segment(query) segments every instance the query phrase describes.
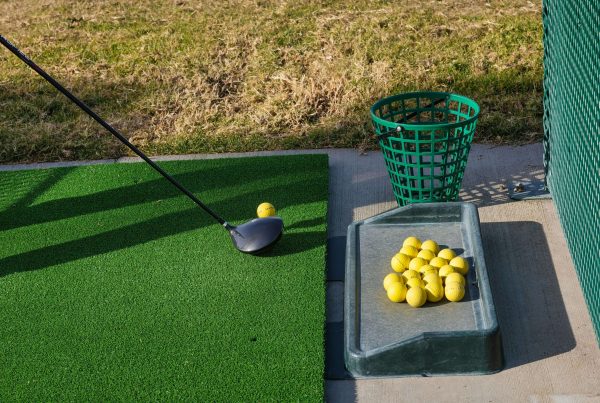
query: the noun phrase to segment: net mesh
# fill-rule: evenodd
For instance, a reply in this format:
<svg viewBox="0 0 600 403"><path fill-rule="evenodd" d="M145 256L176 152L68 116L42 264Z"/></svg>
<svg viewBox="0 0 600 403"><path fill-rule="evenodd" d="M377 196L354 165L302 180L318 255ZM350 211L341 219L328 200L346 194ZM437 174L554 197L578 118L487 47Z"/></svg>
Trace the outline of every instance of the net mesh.
<svg viewBox="0 0 600 403"><path fill-rule="evenodd" d="M565 1L561 0L543 0L544 47L544 158L547 184L552 194L590 313L598 341L600 342L600 0Z"/></svg>

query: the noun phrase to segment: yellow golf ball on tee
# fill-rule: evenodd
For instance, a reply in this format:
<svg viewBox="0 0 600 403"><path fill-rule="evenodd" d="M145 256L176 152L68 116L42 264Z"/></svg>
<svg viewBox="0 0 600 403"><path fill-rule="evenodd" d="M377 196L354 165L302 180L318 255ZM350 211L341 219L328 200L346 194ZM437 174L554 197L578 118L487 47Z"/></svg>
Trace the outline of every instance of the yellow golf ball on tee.
<svg viewBox="0 0 600 403"><path fill-rule="evenodd" d="M274 206L270 203L266 202L262 202L257 208L257 215L259 218L263 218L267 217L274 216L276 215L276 211Z"/></svg>

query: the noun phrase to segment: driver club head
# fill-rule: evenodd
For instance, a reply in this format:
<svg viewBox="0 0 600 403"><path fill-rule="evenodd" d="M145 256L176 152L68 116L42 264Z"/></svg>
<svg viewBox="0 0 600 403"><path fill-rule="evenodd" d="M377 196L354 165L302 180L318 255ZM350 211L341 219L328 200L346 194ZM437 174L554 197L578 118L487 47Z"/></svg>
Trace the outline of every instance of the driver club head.
<svg viewBox="0 0 600 403"><path fill-rule="evenodd" d="M267 217L263 218L257 218L236 227L232 226L228 227L229 232L235 247L240 251L244 253L255 254L260 254L268 249L280 239L283 231L283 220L278 217Z"/></svg>

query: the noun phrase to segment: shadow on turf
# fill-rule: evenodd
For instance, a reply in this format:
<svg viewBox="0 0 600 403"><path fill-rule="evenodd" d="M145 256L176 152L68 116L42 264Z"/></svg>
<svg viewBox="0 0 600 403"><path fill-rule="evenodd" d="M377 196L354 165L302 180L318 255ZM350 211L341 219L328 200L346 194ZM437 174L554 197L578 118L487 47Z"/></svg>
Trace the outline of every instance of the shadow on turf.
<svg viewBox="0 0 600 403"><path fill-rule="evenodd" d="M130 179L131 184L82 196L76 196L47 201L31 206L29 204L44 193L51 186L75 168L58 168L53 170L57 174L53 174L48 178L48 182L44 187L37 186L24 198L4 211L0 211L0 229L5 230L70 218L78 216L173 198L181 197L181 193L161 177L149 180ZM174 175L172 176L194 193L210 191L215 188L220 188L252 182L255 172L245 172L243 162L236 162L229 160L225 166L214 166ZM126 173L127 164L118 165ZM233 170L239 175L230 175ZM151 167L147 171L152 174Z"/></svg>
<svg viewBox="0 0 600 403"><path fill-rule="evenodd" d="M36 270L44 268L133 246L178 233L192 230L205 225L206 222L198 222L198 212L194 209L189 209L184 211L160 216L143 222L118 228L95 235L89 236L66 242L41 248L0 259L0 277L13 273ZM165 225L166 221L171 225ZM68 231L68 227L64 229Z"/></svg>
<svg viewBox="0 0 600 403"><path fill-rule="evenodd" d="M194 230L207 225L207 222L198 222L198 212L195 208L162 216L147 221L67 242L38 249L0 259L0 277L19 272L37 270L80 259L123 249L179 233ZM287 256L313 249L324 244L326 239L325 230L299 233L284 234L279 242L270 250L258 256L267 257ZM231 246L230 253L239 253ZM215 231L222 231L219 227L215 225ZM167 221L172 225L163 225Z"/></svg>
<svg viewBox="0 0 600 403"><path fill-rule="evenodd" d="M311 228L315 226L324 224L325 222L325 217L320 217L318 218L305 220L294 223L290 225L286 225L285 228L287 230L299 228Z"/></svg>
<svg viewBox="0 0 600 403"><path fill-rule="evenodd" d="M326 235L325 230L321 231L314 231L298 233L284 233L278 243L274 245L272 249L258 256L267 257L286 256L310 250L325 244L326 240Z"/></svg>
<svg viewBox="0 0 600 403"><path fill-rule="evenodd" d="M25 208L35 201L40 196L67 175L73 168L63 168L65 169L42 170L31 170L22 172L17 176L0 179L0 205L7 199L9 200L13 199L15 192L19 194L18 200L13 202L11 206L5 211L18 210ZM6 212L0 212L0 217ZM4 224L0 228L4 230Z"/></svg>
<svg viewBox="0 0 600 403"><path fill-rule="evenodd" d="M493 297L502 338L506 369L515 367L564 353L573 349L576 344L562 296L551 254L542 225L536 222L521 221L511 222L481 223L482 238Z"/></svg>
<svg viewBox="0 0 600 403"><path fill-rule="evenodd" d="M217 225L199 208L190 208L149 218L142 222L128 225L93 235L17 254L0 259L0 277L13 273L36 270L84 258L115 251L179 233L193 230L213 224L216 231L226 232ZM43 208L36 206L28 207L19 202L1 214L1 229L6 229L4 223L13 223L12 228L71 217L78 214L104 211L135 204L147 203L169 197L181 196L178 192L173 192L168 183L160 179L149 181L157 186L139 184L80 197L61 199L41 204ZM286 195L290 182L284 184L267 188L262 187L212 204L214 208L234 223L247 219L239 207L251 200L258 200L265 195ZM325 244L326 235L324 230L298 233L286 233L273 249L262 256L281 256L298 253ZM296 228L309 225L313 226L324 222L324 218L301 221L290 226ZM318 195L304 195L303 203L317 201ZM309 185L309 180L295 182L297 189L304 189ZM227 247L234 253L238 253L231 245L227 235ZM67 221L64 229L67 233L71 230ZM188 174L197 177L200 173L194 172ZM286 204L280 198L282 208ZM188 203L183 197L181 203ZM50 217L44 217L44 210ZM136 193L130 199L131 192ZM198 245L202 245L201 238Z"/></svg>

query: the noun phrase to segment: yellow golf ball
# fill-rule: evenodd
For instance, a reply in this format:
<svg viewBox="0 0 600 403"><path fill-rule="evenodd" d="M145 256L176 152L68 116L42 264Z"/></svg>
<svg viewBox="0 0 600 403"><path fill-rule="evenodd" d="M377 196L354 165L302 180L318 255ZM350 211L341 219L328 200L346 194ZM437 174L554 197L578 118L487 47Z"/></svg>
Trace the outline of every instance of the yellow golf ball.
<svg viewBox="0 0 600 403"><path fill-rule="evenodd" d="M406 281L411 280L409 279L415 278L419 279L421 278L418 272L409 269L403 272L402 275Z"/></svg>
<svg viewBox="0 0 600 403"><path fill-rule="evenodd" d="M445 280L445 284L447 285L453 282L457 282L463 286L465 286L465 279L461 274L457 272L454 272L447 275Z"/></svg>
<svg viewBox="0 0 600 403"><path fill-rule="evenodd" d="M417 271L423 266L425 266L427 263L428 262L423 259L418 257L416 257L412 259L409 264L409 269Z"/></svg>
<svg viewBox="0 0 600 403"><path fill-rule="evenodd" d="M403 242L403 246L411 246L417 249L420 249L421 245L421 241L417 238L413 236L408 236Z"/></svg>
<svg viewBox="0 0 600 403"><path fill-rule="evenodd" d="M404 284L404 280L399 274L395 273L390 273L384 278L383 285L384 289L387 290L392 283L397 282Z"/></svg>
<svg viewBox="0 0 600 403"><path fill-rule="evenodd" d="M439 269L443 266L448 264L448 262L444 259L440 257L434 257L429 263L429 265L438 269Z"/></svg>
<svg viewBox="0 0 600 403"><path fill-rule="evenodd" d="M429 262L429 261L435 257L436 257L434 253L432 251L425 249L421 250L420 250L417 256Z"/></svg>
<svg viewBox="0 0 600 403"><path fill-rule="evenodd" d="M398 254L394 255L391 261L391 265L392 269L396 272L400 272L400 273L406 270L407 269L411 259L410 257L401 253L396 253Z"/></svg>
<svg viewBox="0 0 600 403"><path fill-rule="evenodd" d="M418 287L424 288L425 284L420 278L411 278L406 283L407 288Z"/></svg>
<svg viewBox="0 0 600 403"><path fill-rule="evenodd" d="M469 270L469 265L467 260L462 257L458 256L460 257L455 257L451 260L449 264L458 272L462 274L465 277Z"/></svg>
<svg viewBox="0 0 600 403"><path fill-rule="evenodd" d="M404 246L400 249L399 253L400 253L404 254L410 257L411 259L416 257L418 253L418 250L412 246Z"/></svg>
<svg viewBox="0 0 600 403"><path fill-rule="evenodd" d="M431 240L425 240L421 245L421 250L428 250L435 254L436 256L439 251L439 247L437 243L435 241Z"/></svg>
<svg viewBox="0 0 600 403"><path fill-rule="evenodd" d="M463 298L465 294L465 288L461 284L454 282L450 282L452 283L447 284L445 288L445 295L448 300L452 302L457 302L463 299Z"/></svg>
<svg viewBox="0 0 600 403"><path fill-rule="evenodd" d="M439 283L440 285L442 284L442 280L437 273L431 273L429 274L428 274L423 277L423 282L424 280L425 284L428 284L432 282Z"/></svg>
<svg viewBox="0 0 600 403"><path fill-rule="evenodd" d="M440 268L439 273L440 279L441 277L443 281L447 276L455 271L453 267L449 265L445 265Z"/></svg>
<svg viewBox="0 0 600 403"><path fill-rule="evenodd" d="M424 265L419 268L419 273L421 273L423 277L430 273L435 273L437 276L438 271L437 269L429 265Z"/></svg>
<svg viewBox="0 0 600 403"><path fill-rule="evenodd" d="M449 261L455 257L457 255L456 254L452 249L446 248L447 249L442 249L437 255L437 256Z"/></svg>
<svg viewBox="0 0 600 403"><path fill-rule="evenodd" d="M276 211L274 206L270 203L266 202L263 202L258 206L257 211L257 215L259 218L263 218L267 217L274 216L276 215Z"/></svg>
<svg viewBox="0 0 600 403"><path fill-rule="evenodd" d="M426 294L427 296L427 300L430 302L434 302L434 303L439 301L443 298L444 294L444 290L441 285L441 283L435 282L429 282L425 287Z"/></svg>
<svg viewBox="0 0 600 403"><path fill-rule="evenodd" d="M406 302L412 307L416 308L422 306L426 301L427 296L425 290L420 287L413 287L408 289L406 296Z"/></svg>
<svg viewBox="0 0 600 403"><path fill-rule="evenodd" d="M388 298L393 302L403 302L405 299L407 293L407 289L405 285L399 282L393 282L387 290L387 294Z"/></svg>

